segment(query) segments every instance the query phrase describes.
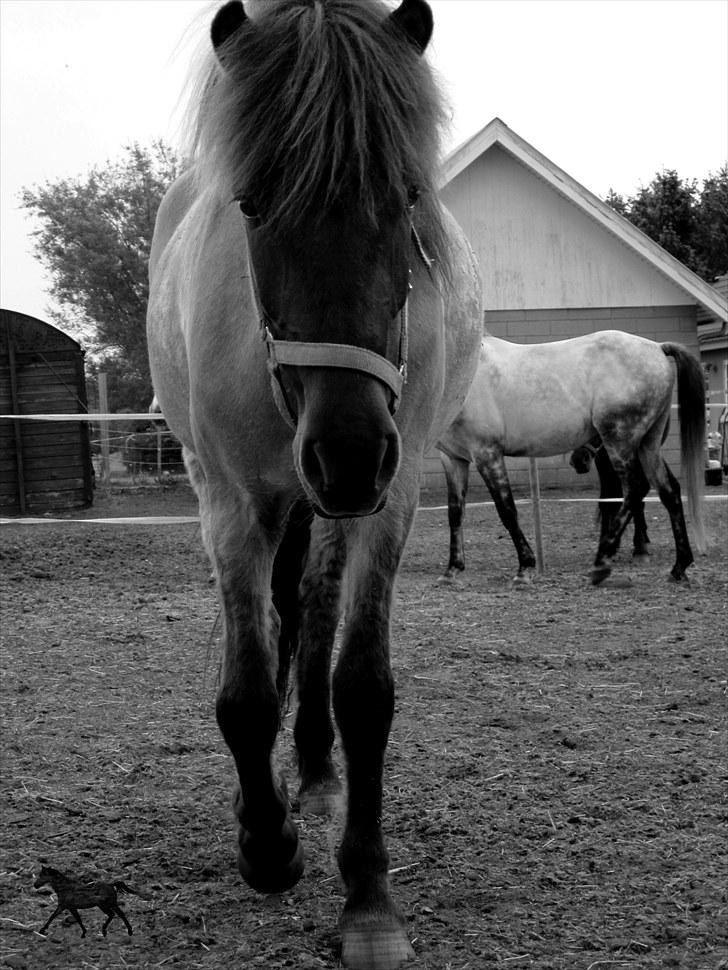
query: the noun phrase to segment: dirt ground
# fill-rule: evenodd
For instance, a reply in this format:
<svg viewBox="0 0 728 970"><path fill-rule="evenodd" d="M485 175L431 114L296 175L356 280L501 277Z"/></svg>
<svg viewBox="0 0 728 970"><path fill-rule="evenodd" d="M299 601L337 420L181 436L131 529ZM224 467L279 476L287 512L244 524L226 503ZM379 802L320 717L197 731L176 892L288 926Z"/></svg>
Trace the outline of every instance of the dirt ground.
<svg viewBox="0 0 728 970"><path fill-rule="evenodd" d="M448 555L445 511L423 511L418 517L401 573L393 625L393 659L398 701L386 767L385 829L391 856L393 890L407 921L418 970L482 970L499 967L551 970L716 970L728 967L726 748L727 488L708 489L709 550L690 571L690 586L667 582L674 551L665 512L656 504L647 506L653 556L637 564L624 547L612 581L596 589L587 583L595 546L594 504L547 492L542 510L547 573L529 588L514 588L515 553L491 506L468 508L466 573L453 584L439 581ZM214 696L220 646L216 604L196 525L103 525L64 523L0 528L3 695L2 863L0 867L0 965L23 970L111 970L176 966L220 970L338 968L336 920L343 900L334 858L341 820L299 819L308 861L301 884L283 896L260 897L243 885L235 867L236 832L231 807L232 763L214 722ZM62 916L43 938L37 931L53 910L53 897L32 887L42 861L74 874L92 871L123 881L143 895L121 898L135 935L115 919L104 940L100 910L83 911L88 937ZM186 489L103 495L85 515L195 514L194 502ZM280 762L291 767L290 718L281 738ZM530 507L520 511L526 532L533 535Z"/></svg>

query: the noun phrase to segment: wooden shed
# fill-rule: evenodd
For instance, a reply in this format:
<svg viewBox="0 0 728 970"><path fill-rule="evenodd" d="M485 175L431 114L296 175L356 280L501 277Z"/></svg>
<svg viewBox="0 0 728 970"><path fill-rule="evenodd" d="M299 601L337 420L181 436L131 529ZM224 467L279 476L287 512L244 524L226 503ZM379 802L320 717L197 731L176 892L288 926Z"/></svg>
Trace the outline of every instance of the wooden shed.
<svg viewBox="0 0 728 970"><path fill-rule="evenodd" d="M0 514L35 514L91 505L93 494L93 472L89 440L89 425L83 421L15 420L5 417L0 420ZM58 329L42 321L22 313L3 309L0 313L0 415L61 414L87 413L87 404L84 370L84 353L78 343Z"/></svg>
<svg viewBox="0 0 728 970"><path fill-rule="evenodd" d="M610 328L637 333L654 340L680 342L699 357L697 315L699 308L720 319L728 320L728 305L719 293L496 118L444 160L441 176L441 198L463 228L478 257L483 280L486 329L494 335L518 342L546 342ZM584 485L568 465L568 455L539 461L542 485ZM444 481L436 451L426 458L423 486L444 491ZM675 422L663 453L677 474L680 466L677 428ZM528 459L507 459L513 484L528 483Z"/></svg>

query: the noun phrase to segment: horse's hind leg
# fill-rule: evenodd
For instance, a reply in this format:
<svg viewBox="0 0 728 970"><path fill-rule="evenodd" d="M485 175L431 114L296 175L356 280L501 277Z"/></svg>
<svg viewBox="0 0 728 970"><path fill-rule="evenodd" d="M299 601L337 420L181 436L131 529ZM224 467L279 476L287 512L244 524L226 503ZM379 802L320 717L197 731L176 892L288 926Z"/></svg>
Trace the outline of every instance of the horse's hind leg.
<svg viewBox="0 0 728 970"><path fill-rule="evenodd" d="M533 578L536 562L535 555L519 525L516 507L509 481L505 462L502 452L497 449L489 448L481 451L476 458L476 465L490 492L502 523L509 533L517 553L519 568L515 581L520 582L528 582Z"/></svg>
<svg viewBox="0 0 728 970"><path fill-rule="evenodd" d="M107 906L100 907L107 916L108 917L102 927L102 935L106 936L108 927L115 916L119 916L126 926L128 935L133 935L132 927L122 909L118 904L111 904Z"/></svg>
<svg viewBox="0 0 728 970"><path fill-rule="evenodd" d="M618 550L621 537L631 517L635 502L641 502L645 493L643 489L647 482L635 455L623 459L617 452L611 452L610 457L615 470L620 478L624 495L622 502L615 513L613 512L609 527L601 536L591 575L591 581L594 586L602 582L612 573L612 561Z"/></svg>
<svg viewBox="0 0 728 970"><path fill-rule="evenodd" d="M273 775L271 757L279 726L280 706L276 681L279 627L272 607L271 586L275 548L282 537L283 525L276 532L266 528L252 498L218 482L214 490L207 485L198 489L202 513L208 525L208 543L214 562L224 619L223 663L216 707L218 724L235 761L240 785L234 806L240 823L238 865L242 876L251 887L263 893L281 892L296 884L303 871L303 854L285 793ZM275 522L274 508L267 511Z"/></svg>
<svg viewBox="0 0 728 970"><path fill-rule="evenodd" d="M650 543L647 531L644 498L649 490L649 483L640 466L640 472L641 476L640 489L641 497L639 502L636 497L632 508L634 530L633 549L633 557L642 557L650 555L648 547Z"/></svg>
<svg viewBox="0 0 728 970"><path fill-rule="evenodd" d="M600 521L600 541L604 540L608 534L618 505L613 499L623 499L623 492L620 478L614 468L605 448L601 446L596 453L594 460L600 483L599 517Z"/></svg>
<svg viewBox="0 0 728 970"><path fill-rule="evenodd" d="M399 914L390 897L388 881L388 856L382 836L382 781L383 761L394 709L394 687L389 654L389 618L396 571L414 513L418 468L409 469L410 488L405 496L399 491L405 472L401 469L385 509L369 519L353 521L348 539L346 621L340 657L333 678L334 709L346 757L348 797L345 829L338 855L340 869L346 888L346 901L341 920L343 964L348 967L372 970L392 970L414 955Z"/></svg>
<svg viewBox="0 0 728 970"><path fill-rule="evenodd" d="M620 477L615 470L605 448L600 447L595 456L595 464L600 482L599 516L600 520L600 540L604 541L609 533L611 525L619 505L613 499L623 499L623 491ZM649 543L645 519L643 499L649 489L649 483L641 467L638 462L635 480L635 491L632 497L630 511L633 519L634 529L633 556L649 555L647 547Z"/></svg>
<svg viewBox="0 0 728 970"><path fill-rule="evenodd" d="M641 461L669 515L676 549L676 559L670 574L675 581L687 580L686 569L693 563L694 559L688 537L681 497L681 492L679 483L660 454L653 449L649 450L641 451Z"/></svg>
<svg viewBox="0 0 728 970"><path fill-rule="evenodd" d="M448 455L441 451L440 456L446 478L448 501L448 519L450 535L449 561L445 574L445 578L451 578L456 571L461 571L465 570L464 553L463 528L469 472L469 462L463 459Z"/></svg>
<svg viewBox="0 0 728 970"><path fill-rule="evenodd" d="M345 540L340 523L317 519L314 524L308 561L301 584L301 621L298 660L298 710L294 731L299 764L300 786L299 797L301 812L320 815L333 813L339 802L341 785L330 755L334 740L330 696L330 673L331 657L339 616L340 587L346 552Z"/></svg>

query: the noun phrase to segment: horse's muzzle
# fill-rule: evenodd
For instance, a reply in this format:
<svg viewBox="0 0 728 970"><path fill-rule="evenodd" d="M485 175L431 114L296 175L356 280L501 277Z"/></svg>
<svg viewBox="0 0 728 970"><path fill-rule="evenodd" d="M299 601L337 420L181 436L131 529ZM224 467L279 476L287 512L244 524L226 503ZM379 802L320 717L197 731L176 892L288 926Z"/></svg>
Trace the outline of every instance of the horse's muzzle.
<svg viewBox="0 0 728 970"><path fill-rule="evenodd" d="M360 440L351 437L327 435L319 439L305 438L301 444L300 457L300 472L303 483L318 514L328 518L359 517L377 513L384 507L388 488L398 468L400 448L399 435L395 431Z"/></svg>

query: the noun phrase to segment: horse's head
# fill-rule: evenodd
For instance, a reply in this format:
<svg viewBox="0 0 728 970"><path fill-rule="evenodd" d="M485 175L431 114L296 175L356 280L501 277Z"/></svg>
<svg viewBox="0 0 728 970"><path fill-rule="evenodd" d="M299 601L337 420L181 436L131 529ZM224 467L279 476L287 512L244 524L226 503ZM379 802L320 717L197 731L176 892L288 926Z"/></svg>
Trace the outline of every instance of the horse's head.
<svg viewBox="0 0 728 970"><path fill-rule="evenodd" d="M212 42L221 68L210 91L220 117L235 117L236 135L216 147L247 236L250 282L266 339L278 407L295 430L294 457L298 476L318 512L330 516L366 515L380 510L399 463L400 437L393 419L406 370L407 300L413 259L414 206L422 194L428 225L437 221L432 183L441 107L422 54L432 31L432 16L425 0L405 0L397 10L346 0L282 0L251 21L238 1L221 8L212 24Z"/></svg>
<svg viewBox="0 0 728 970"><path fill-rule="evenodd" d="M41 868L33 883L35 889L39 889L46 885L51 884L56 874L56 870L44 865Z"/></svg>

